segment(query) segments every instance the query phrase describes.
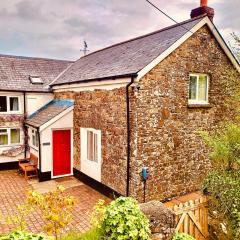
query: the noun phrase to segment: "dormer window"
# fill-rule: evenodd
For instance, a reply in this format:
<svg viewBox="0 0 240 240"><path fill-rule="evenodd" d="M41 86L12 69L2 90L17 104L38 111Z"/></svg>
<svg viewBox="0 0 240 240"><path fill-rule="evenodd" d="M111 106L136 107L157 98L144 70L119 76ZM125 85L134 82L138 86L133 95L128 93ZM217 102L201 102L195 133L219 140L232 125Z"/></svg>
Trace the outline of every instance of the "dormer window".
<svg viewBox="0 0 240 240"><path fill-rule="evenodd" d="M32 84L43 84L43 82L41 78L42 77L36 76L31 76L29 77Z"/></svg>

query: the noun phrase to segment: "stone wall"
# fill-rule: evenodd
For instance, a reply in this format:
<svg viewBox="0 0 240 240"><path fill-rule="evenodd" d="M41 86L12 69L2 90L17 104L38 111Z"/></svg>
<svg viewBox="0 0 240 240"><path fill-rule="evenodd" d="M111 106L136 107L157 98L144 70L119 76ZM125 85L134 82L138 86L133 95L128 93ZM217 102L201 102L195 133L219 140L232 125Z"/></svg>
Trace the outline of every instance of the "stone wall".
<svg viewBox="0 0 240 240"><path fill-rule="evenodd" d="M132 150L132 178L131 186L132 194L142 202L143 196L143 186L141 180L141 166L148 166L150 169L150 176L146 186L146 202L154 199L163 200L188 193L199 189L203 178L211 167L210 162L207 156L208 152L198 133L199 130L213 130L221 120L228 116L233 115L231 109L225 105L233 94L236 87L229 77L229 73L233 74L236 80L240 80L240 77L210 32L207 27L203 27L169 56L142 78L139 83L140 90L136 94L136 99L131 105L134 109L132 119L138 119L133 124L132 128L136 130L137 134L133 135ZM188 106L188 95L189 73L204 73L210 75L209 98L210 106Z"/></svg>
<svg viewBox="0 0 240 240"><path fill-rule="evenodd" d="M101 140L102 138L102 183L120 193L125 195L126 189L126 181L127 147L126 143L127 139L126 118L126 90L124 86L123 88L115 89L111 91L105 90L98 90L75 93L69 92L59 93L55 93L55 98L71 98L75 100L74 113L74 167L80 171L80 128L92 128L102 130Z"/></svg>
<svg viewBox="0 0 240 240"><path fill-rule="evenodd" d="M150 229L152 234L151 239L154 240L170 240L174 234L175 233L176 223L176 216L174 212L173 212L165 206L161 202L157 201L151 201L149 202L140 204L140 208L143 213L148 217L150 224Z"/></svg>
<svg viewBox="0 0 240 240"><path fill-rule="evenodd" d="M70 99L74 100L75 98L75 92L71 91L67 91L65 92L54 92L54 98L57 99Z"/></svg>
<svg viewBox="0 0 240 240"><path fill-rule="evenodd" d="M233 112L226 104L235 91L235 82L228 80L230 71L238 81L240 77L210 32L207 27L203 27L189 39L141 79L138 84L140 89L130 87L131 133L131 174L130 191L132 196L136 197L139 201L143 201L143 185L141 177L141 168L147 165L150 169L150 177L146 185L146 202L153 199L164 200L191 192L199 189L203 178L211 166L208 156L208 151L198 134L198 130L214 130L220 121L227 116L231 117ZM99 90L74 93L70 92L55 93L55 98L71 98L75 100L74 113L74 167L80 169L80 127L93 128L102 130L102 182L120 193L125 194L126 183L127 145L126 110L126 96L125 87L111 90ZM189 73L206 73L210 76L209 97L209 106L188 106L188 99Z"/></svg>

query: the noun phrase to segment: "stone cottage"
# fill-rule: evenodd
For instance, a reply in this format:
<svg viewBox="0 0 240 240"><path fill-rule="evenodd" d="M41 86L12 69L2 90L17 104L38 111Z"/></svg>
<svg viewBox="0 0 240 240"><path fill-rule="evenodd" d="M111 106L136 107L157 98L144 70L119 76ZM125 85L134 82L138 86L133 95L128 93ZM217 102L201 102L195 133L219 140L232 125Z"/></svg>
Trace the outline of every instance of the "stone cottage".
<svg viewBox="0 0 240 240"><path fill-rule="evenodd" d="M111 191L116 194L131 195L143 202L144 188L141 173L143 167L148 167L150 174L145 190L146 200L156 199L163 200L188 193L199 189L202 180L211 165L207 155L207 150L198 134L199 130L212 130L225 116L229 116L231 111L226 107L226 103L237 86L233 84L229 88L229 71L235 80L240 80L240 65L228 47L212 22L214 11L206 5L206 1L201 1L201 6L191 12L191 19L143 36L138 37L103 49L89 54L76 61L51 84L56 99L74 99L73 122L74 139L73 140L74 174L84 181L102 190Z"/></svg>

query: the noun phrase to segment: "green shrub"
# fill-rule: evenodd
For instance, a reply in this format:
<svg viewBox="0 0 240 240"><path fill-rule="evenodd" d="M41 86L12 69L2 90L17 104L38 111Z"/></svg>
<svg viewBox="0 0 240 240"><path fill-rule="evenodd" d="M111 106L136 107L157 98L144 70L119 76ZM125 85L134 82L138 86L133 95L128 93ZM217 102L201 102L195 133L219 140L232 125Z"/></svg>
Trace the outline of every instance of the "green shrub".
<svg viewBox="0 0 240 240"><path fill-rule="evenodd" d="M110 239L117 239L122 240L126 239L139 240L148 240L150 234L149 221L146 216L142 213L136 200L130 198L124 197L120 197L108 205L104 214L101 230L104 237L108 237Z"/></svg>
<svg viewBox="0 0 240 240"><path fill-rule="evenodd" d="M70 233L62 237L61 240L96 240L101 239L100 236L99 232L97 228L94 228L90 229L90 230L86 232L81 234L77 233Z"/></svg>
<svg viewBox="0 0 240 240"><path fill-rule="evenodd" d="M240 122L238 123L225 122L218 131L213 133L203 132L201 135L206 144L210 147L210 156L214 167L207 175L202 185L204 193L208 194L210 200L209 203L209 215L211 216L211 220L210 224L213 232L216 232L218 236L224 239L239 240L240 238Z"/></svg>
<svg viewBox="0 0 240 240"><path fill-rule="evenodd" d="M49 240L51 239L43 235L39 234L27 233L28 232L19 231L15 231L13 232L8 235L7 235L0 237L0 240Z"/></svg>
<svg viewBox="0 0 240 240"><path fill-rule="evenodd" d="M96 240L101 239L100 233L98 229L97 228L93 228L88 231L80 235L80 236L79 240Z"/></svg>
<svg viewBox="0 0 240 240"><path fill-rule="evenodd" d="M196 240L194 238L187 234L183 233L177 233L173 236L172 240Z"/></svg>

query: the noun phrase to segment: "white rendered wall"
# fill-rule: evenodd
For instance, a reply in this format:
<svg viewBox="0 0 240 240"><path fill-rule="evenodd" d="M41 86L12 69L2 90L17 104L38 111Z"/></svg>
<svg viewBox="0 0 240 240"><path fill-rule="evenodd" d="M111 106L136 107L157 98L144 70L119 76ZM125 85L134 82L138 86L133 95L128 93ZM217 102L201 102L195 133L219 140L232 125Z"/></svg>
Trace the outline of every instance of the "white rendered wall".
<svg viewBox="0 0 240 240"><path fill-rule="evenodd" d="M41 167L41 171L44 172L52 171L53 167L53 160L52 155L53 157L52 146L52 130L70 129L71 131L71 157L72 165L71 167L73 168L73 118L73 110L72 110L61 118L56 121L45 129L41 131L40 135L41 137L41 157L42 161ZM48 145L45 144L50 144Z"/></svg>
<svg viewBox="0 0 240 240"><path fill-rule="evenodd" d="M0 163L14 162L18 161L18 159L24 158L24 153L22 153L14 157L2 156L0 156ZM1 171L1 167L0 165L0 169Z"/></svg>
<svg viewBox="0 0 240 240"><path fill-rule="evenodd" d="M43 106L45 105L53 99L53 94L51 93L26 93L26 109L27 115L29 115L33 113Z"/></svg>

